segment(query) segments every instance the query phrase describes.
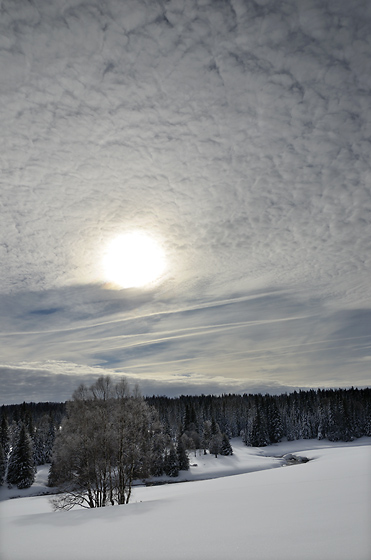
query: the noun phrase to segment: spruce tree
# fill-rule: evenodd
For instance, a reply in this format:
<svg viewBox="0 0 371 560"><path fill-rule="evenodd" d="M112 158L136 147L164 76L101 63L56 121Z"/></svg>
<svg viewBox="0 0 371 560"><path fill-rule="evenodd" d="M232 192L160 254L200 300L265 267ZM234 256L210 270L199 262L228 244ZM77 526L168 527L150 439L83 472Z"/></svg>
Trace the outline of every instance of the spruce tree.
<svg viewBox="0 0 371 560"><path fill-rule="evenodd" d="M2 485L3 484L6 470L6 457L2 446L0 444L0 485Z"/></svg>
<svg viewBox="0 0 371 560"><path fill-rule="evenodd" d="M0 426L0 444L2 447L6 456L9 451L9 428L7 418L4 414L2 418Z"/></svg>
<svg viewBox="0 0 371 560"><path fill-rule="evenodd" d="M222 437L222 441L220 451L220 455L227 456L229 456L233 454L233 450L228 437L226 433L223 433Z"/></svg>
<svg viewBox="0 0 371 560"><path fill-rule="evenodd" d="M214 454L214 455L216 459L221 450L222 440L222 436L219 425L215 420L215 418L212 418L211 426L211 430L212 434L209 444L209 450L210 454Z"/></svg>
<svg viewBox="0 0 371 560"><path fill-rule="evenodd" d="M33 448L32 441L24 424L22 423L17 440L10 456L9 461L7 477L7 482L11 484L15 484L19 489L28 488L32 485L35 479L35 466L33 456Z"/></svg>
<svg viewBox="0 0 371 560"><path fill-rule="evenodd" d="M193 404L186 404L183 425L183 432L190 432L195 430L196 428L197 419L195 411Z"/></svg>
<svg viewBox="0 0 371 560"><path fill-rule="evenodd" d="M176 451L177 455L179 470L189 470L189 459L182 438L179 438Z"/></svg>
<svg viewBox="0 0 371 560"><path fill-rule="evenodd" d="M267 427L268 435L270 443L276 443L282 440L283 429L282 422L278 408L272 396L269 402L268 400L267 419Z"/></svg>
<svg viewBox="0 0 371 560"><path fill-rule="evenodd" d="M173 477L177 477L179 474L179 466L177 454L175 449L173 445L171 445L170 449L165 459L164 470L165 474L168 476Z"/></svg>
<svg viewBox="0 0 371 560"><path fill-rule="evenodd" d="M211 422L210 420L206 420L203 425L202 444L204 451L205 456L207 454L207 450L209 447L210 442L212 435L211 426Z"/></svg>
<svg viewBox="0 0 371 560"><path fill-rule="evenodd" d="M166 437L162 430L162 426L159 421L153 428L153 441L152 446L151 461L150 474L153 476L161 476L164 471L164 457L166 442Z"/></svg>
<svg viewBox="0 0 371 560"><path fill-rule="evenodd" d="M257 407L255 416L252 422L251 432L250 437L249 445L255 447L259 447L268 445L269 441L266 429L264 416L261 414L259 406Z"/></svg>
<svg viewBox="0 0 371 560"><path fill-rule="evenodd" d="M53 423L50 416L44 415L37 423L33 439L34 447L34 459L36 465L42 465L46 463L50 463L52 454L53 445L55 437L55 431Z"/></svg>

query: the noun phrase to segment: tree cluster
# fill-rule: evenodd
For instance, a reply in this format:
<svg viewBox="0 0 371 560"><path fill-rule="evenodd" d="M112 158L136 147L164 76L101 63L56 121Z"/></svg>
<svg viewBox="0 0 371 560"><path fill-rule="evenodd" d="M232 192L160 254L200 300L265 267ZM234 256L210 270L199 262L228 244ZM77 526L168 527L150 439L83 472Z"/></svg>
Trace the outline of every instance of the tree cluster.
<svg viewBox="0 0 371 560"><path fill-rule="evenodd" d="M50 463L56 430L60 424L65 411L65 403L24 403L17 405L1 406L0 437L0 484L6 483L16 485L20 488L27 487L33 483L35 475L35 466Z"/></svg>
<svg viewBox="0 0 371 560"><path fill-rule="evenodd" d="M91 508L117 504L127 504L130 499L133 481L139 479L144 480L152 476L178 476L180 469L189 469L189 460L184 441L181 437L172 438L164 432L156 410L147 404L137 391L132 395L124 378L116 383L108 376L100 378L88 388L81 385L66 406L66 413L56 437L49 476L49 486L57 486L64 492L53 501L56 508L69 509L76 505Z"/></svg>
<svg viewBox="0 0 371 560"><path fill-rule="evenodd" d="M193 447L207 449L211 440L211 422L218 426L219 432L229 438L242 436L245 443L250 446L263 446L281 441L283 437L290 440L316 438L321 439L326 438L332 441L349 441L364 436L371 436L371 388L362 389L310 390L278 395L245 394L241 395L229 394L218 396L205 395L197 396L183 396L176 398L157 396L146 398L147 402L158 410L160 419L167 433L173 435L183 430L193 441ZM214 433L213 448L216 440L220 442L220 436ZM192 450L192 444L188 444L188 448Z"/></svg>
<svg viewBox="0 0 371 560"><path fill-rule="evenodd" d="M22 421L18 423L12 434L11 439L7 419L4 415L1 420L0 431L0 484L3 484L4 480L10 485L16 485L19 489L28 488L32 485L35 479L36 469L33 450L33 443L26 426Z"/></svg>
<svg viewBox="0 0 371 560"><path fill-rule="evenodd" d="M56 507L70 508L77 504L87 507L99 507L109 504L129 502L133 480L164 475L176 477L180 471L189 469L189 453L209 453L216 456L233 454L229 439L240 435L248 446L263 446L286 439L326 438L332 441L349 441L362 436L371 436L371 389L308 390L274 396L257 394L211 396L207 395L172 398L156 396L143 399L135 392L131 394L124 378L115 384L109 376L101 378L89 388L82 385L68 403L44 403L3 406L0 428L0 480L23 487L33 483L36 465L52 461L49 480L50 485L55 485L66 492L57 501Z"/></svg>

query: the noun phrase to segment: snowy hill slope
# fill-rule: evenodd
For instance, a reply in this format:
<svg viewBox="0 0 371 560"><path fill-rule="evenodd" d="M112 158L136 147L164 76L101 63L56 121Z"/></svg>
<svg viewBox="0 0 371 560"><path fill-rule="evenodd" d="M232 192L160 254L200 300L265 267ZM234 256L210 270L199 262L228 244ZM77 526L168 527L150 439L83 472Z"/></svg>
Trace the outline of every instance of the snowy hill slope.
<svg viewBox="0 0 371 560"><path fill-rule="evenodd" d="M134 488L132 504L96 510L73 510L69 512L52 512L48 497L42 496L2 501L0 506L1 524L1 539L0 552L2 560L63 560L67 558L75 560L115 559L142 560L212 559L291 560L368 560L371 556L370 528L371 524L371 443L367 437L350 444L332 444L310 440L284 443L262 449L247 448L234 441L235 456L231 457L196 457L190 473L182 473L183 477L216 478L180 484ZM305 464L276 468L283 460L266 456L297 452L313 460ZM234 475L244 469L254 471L254 467L267 469Z"/></svg>

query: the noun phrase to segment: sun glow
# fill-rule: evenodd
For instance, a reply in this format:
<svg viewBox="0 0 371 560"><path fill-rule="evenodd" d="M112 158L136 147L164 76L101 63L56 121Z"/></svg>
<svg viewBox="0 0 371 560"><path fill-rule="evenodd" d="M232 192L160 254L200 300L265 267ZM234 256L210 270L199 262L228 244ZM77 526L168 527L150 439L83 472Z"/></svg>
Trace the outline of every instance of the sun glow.
<svg viewBox="0 0 371 560"><path fill-rule="evenodd" d="M140 232L133 232L118 236L108 245L106 253L103 259L103 264L105 276L107 280L123 288L141 287L151 283L159 279L164 272L166 267L165 255L160 245L148 235Z"/></svg>

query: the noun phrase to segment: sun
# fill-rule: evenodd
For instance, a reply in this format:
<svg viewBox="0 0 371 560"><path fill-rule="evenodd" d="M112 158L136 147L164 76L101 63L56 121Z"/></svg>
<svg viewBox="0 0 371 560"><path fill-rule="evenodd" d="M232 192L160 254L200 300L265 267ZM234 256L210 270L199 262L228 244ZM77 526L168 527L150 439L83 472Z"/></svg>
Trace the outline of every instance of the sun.
<svg viewBox="0 0 371 560"><path fill-rule="evenodd" d="M141 232L133 232L121 235L112 240L107 247L106 253L103 259L103 263L104 273L107 281L111 282L122 288L142 287L152 283L160 278L164 272L166 267L166 262L164 253L160 245L148 234Z"/></svg>

